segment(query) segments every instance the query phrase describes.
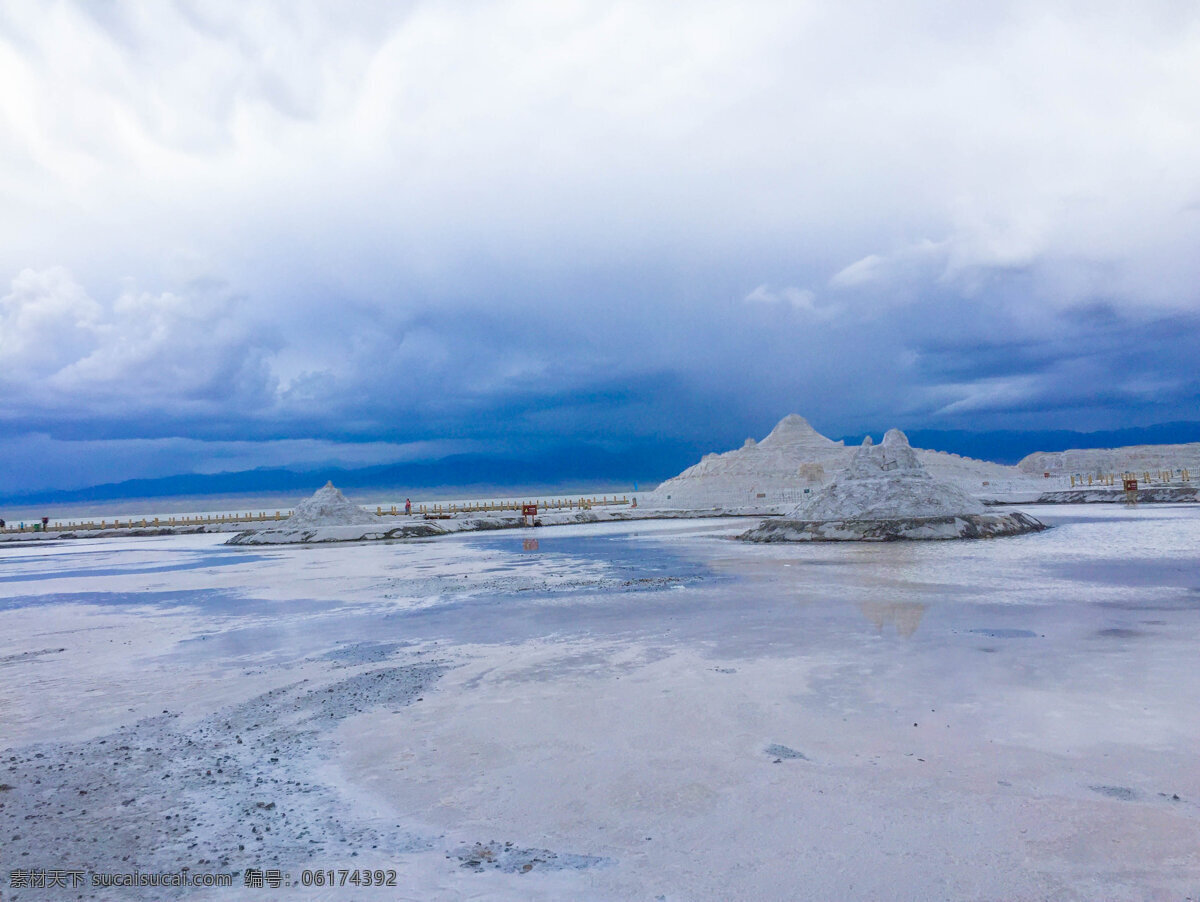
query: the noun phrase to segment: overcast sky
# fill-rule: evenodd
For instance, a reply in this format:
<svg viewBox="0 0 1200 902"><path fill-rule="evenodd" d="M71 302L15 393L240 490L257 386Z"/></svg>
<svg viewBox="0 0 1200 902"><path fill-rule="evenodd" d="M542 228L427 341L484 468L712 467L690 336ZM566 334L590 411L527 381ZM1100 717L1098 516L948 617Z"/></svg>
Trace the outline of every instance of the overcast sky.
<svg viewBox="0 0 1200 902"><path fill-rule="evenodd" d="M1195 2L726 2L268 3L20 2L0 2L0 459L9 491L169 473L332 462L357 465L587 440L617 449L670 438L728 448L794 410L830 436L902 428L1102 429L1200 418L1200 9Z"/></svg>

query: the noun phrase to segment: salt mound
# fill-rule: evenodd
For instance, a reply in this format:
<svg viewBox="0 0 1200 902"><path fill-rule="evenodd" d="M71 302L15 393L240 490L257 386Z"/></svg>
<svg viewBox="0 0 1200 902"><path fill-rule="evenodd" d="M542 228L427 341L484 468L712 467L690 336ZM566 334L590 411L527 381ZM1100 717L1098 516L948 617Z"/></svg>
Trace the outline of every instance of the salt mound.
<svg viewBox="0 0 1200 902"><path fill-rule="evenodd" d="M720 454L707 454L696 464L658 486L645 500L648 506L699 509L715 507L731 508L797 502L805 490L823 484L825 472L840 466L848 450L841 441L834 441L820 434L802 416L791 414L779 421L769 434L759 442L749 437L741 448Z"/></svg>
<svg viewBox="0 0 1200 902"><path fill-rule="evenodd" d="M881 445L875 446L869 436L834 481L781 521L766 521L740 538L757 542L801 541L981 538L1043 530L1042 523L1019 512L989 515L979 501L956 486L932 478L900 429L888 431Z"/></svg>
<svg viewBox="0 0 1200 902"><path fill-rule="evenodd" d="M329 480L325 485L306 500L298 504L287 521L288 527L303 526L322 526L355 525L369 522L372 516L360 507L348 501L341 492Z"/></svg>
<svg viewBox="0 0 1200 902"><path fill-rule="evenodd" d="M911 447L904 433L893 428L885 436L881 445L874 446L869 436L855 453L846 469L828 486L791 513L790 518L806 520L861 519L885 519L907 517L953 516L984 513L985 508L978 500L955 486L935 480L927 471Z"/></svg>
<svg viewBox="0 0 1200 902"><path fill-rule="evenodd" d="M841 441L836 442L817 432L804 417L794 413L785 416L760 443L769 448L774 446L794 450L811 452L815 455L825 454L844 446Z"/></svg>
<svg viewBox="0 0 1200 902"><path fill-rule="evenodd" d="M749 437L741 447L721 454L706 454L701 461L661 484L642 500L647 507L691 510L765 508L778 512L807 500L850 463L857 450L819 434L802 416L791 414L783 418L765 438L758 442ZM1045 491L1045 485L1040 481L1041 469L1036 478L1013 467L939 451L911 449L935 480L958 486L965 491L991 495L1016 491Z"/></svg>

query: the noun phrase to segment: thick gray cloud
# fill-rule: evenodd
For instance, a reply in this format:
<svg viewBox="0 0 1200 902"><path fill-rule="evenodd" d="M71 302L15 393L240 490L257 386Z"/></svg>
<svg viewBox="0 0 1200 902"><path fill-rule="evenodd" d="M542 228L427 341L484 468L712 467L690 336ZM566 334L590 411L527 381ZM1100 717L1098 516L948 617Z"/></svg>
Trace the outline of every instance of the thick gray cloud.
<svg viewBox="0 0 1200 902"><path fill-rule="evenodd" d="M1200 12L1190 3L813 4L355 4L165 4L9 3L0 17L0 415L9 438L48 435L64 468L81 441L204 439L218 462L226 443L304 440L392 444L463 439L503 450L575 438L620 445L663 437L732 443L796 409L834 435L884 427L1100 428L1194 417L1197 387L1191 355L1200 325ZM278 444L274 462L309 459ZM203 468L205 455L188 453L180 465Z"/></svg>
<svg viewBox="0 0 1200 902"><path fill-rule="evenodd" d="M185 418L221 417L229 406L236 410L261 408L276 391L268 359L277 344L270 329L255 332L235 310L244 299L231 296L219 286L192 284L185 293L141 291L130 283L109 304L96 301L63 269L57 267L42 271L24 270L13 279L10 293L0 298L0 353L5 364L0 376L5 393L0 410L13 421L35 409L42 415L74 419L85 411L87 417L122 417L132 413Z"/></svg>

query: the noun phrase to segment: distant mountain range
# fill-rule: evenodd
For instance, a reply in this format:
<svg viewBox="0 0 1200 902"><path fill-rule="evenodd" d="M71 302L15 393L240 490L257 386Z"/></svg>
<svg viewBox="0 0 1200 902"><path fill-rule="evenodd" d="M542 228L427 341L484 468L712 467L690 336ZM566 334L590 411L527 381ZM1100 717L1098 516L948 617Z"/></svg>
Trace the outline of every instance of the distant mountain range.
<svg viewBox="0 0 1200 902"><path fill-rule="evenodd" d="M413 490L435 487L457 487L467 490L527 487L613 485L627 485L630 490L637 481L649 488L693 462L700 452L684 444L658 443L645 450L613 452L593 446L574 446L519 458L479 455L455 455L432 461L402 463L350 469L333 467L303 469L266 468L211 474L184 474L155 478L129 480L83 488L0 495L0 502L12 506L186 496L297 494L306 497L330 479L342 490L394 489L404 495Z"/></svg>
<svg viewBox="0 0 1200 902"><path fill-rule="evenodd" d="M329 467L304 469L267 468L212 474L185 474L149 479L137 479L76 489L0 495L0 503L11 505L44 504L190 496L290 493L306 496L329 479L345 490L393 489L400 493L436 487L459 487L468 495L473 488L488 489L560 486L629 485L639 481L643 492L697 462L703 452L711 450L688 443L659 441L633 451L616 452L589 445L576 445L519 457L456 455L432 461L403 463L352 469ZM1146 427L1086 433L1071 431L1017 431L913 430L906 432L913 446L956 453L965 456L1011 464L1036 451L1116 447L1128 445L1200 442L1200 422L1179 422ZM863 435L843 437L847 445L861 443ZM878 441L883 431L872 434Z"/></svg>

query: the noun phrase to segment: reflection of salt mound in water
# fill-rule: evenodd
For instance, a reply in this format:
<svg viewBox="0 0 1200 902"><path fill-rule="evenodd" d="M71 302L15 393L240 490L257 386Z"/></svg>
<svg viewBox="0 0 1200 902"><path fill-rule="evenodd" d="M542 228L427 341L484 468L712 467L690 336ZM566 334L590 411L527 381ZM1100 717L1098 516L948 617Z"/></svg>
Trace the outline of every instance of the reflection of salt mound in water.
<svg viewBox="0 0 1200 902"><path fill-rule="evenodd" d="M370 515L360 507L348 501L341 492L330 481L309 498L297 505L287 522L288 527L303 526L321 526L354 525L366 523L371 519Z"/></svg>
<svg viewBox="0 0 1200 902"><path fill-rule="evenodd" d="M1018 534L1046 528L1041 523L1019 512L989 516L980 502L957 487L934 479L925 469L902 432L892 428L878 447L867 437L846 468L824 489L781 521L764 521L758 528L743 535L744 539L764 542L830 540L864 540L978 538Z"/></svg>
<svg viewBox="0 0 1200 902"><path fill-rule="evenodd" d="M844 471L828 486L790 515L792 519L811 520L854 519L885 519L901 517L925 517L982 514L985 510L981 503L957 487L934 480L918 459L902 431L893 428L886 434L882 444L875 447L868 436Z"/></svg>
<svg viewBox="0 0 1200 902"><path fill-rule="evenodd" d="M898 635L904 638L910 638L916 631L927 608L924 603L900 602L887 603L875 602L862 602L859 607L864 616L883 634L886 623L894 626Z"/></svg>

